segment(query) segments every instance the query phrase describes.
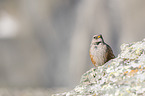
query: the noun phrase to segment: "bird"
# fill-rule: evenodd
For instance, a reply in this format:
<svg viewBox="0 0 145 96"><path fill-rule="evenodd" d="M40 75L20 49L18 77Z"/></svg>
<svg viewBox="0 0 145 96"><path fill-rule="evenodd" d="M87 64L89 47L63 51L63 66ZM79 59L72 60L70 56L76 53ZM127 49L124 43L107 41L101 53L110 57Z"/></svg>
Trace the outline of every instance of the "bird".
<svg viewBox="0 0 145 96"><path fill-rule="evenodd" d="M95 67L102 66L103 65L110 60L115 58L115 55L114 55L112 50L110 46L104 42L104 40L101 34L97 35L94 35L92 39L89 52L91 60Z"/></svg>

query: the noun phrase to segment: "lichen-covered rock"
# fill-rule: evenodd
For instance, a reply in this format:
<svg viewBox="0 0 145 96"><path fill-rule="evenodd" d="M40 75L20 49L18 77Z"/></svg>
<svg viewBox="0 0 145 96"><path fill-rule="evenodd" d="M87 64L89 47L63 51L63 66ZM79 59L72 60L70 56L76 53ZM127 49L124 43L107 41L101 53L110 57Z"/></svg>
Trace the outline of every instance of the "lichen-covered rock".
<svg viewBox="0 0 145 96"><path fill-rule="evenodd" d="M96 69L94 68L91 69L85 73L83 75L81 79L80 85L76 86L72 91L63 93L61 94L56 94L53 96L76 96L74 95L85 96L87 95L92 96L139 96L145 96L145 39L141 41L128 44L123 44L121 47L121 53L116 58L111 60L104 65L97 68Z"/></svg>

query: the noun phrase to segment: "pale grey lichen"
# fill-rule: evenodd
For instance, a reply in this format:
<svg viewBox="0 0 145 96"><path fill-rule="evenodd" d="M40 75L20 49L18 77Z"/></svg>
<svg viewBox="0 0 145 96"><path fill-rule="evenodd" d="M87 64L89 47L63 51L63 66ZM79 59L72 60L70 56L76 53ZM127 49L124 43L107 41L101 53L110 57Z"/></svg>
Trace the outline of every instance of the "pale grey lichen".
<svg viewBox="0 0 145 96"><path fill-rule="evenodd" d="M102 66L99 66L99 67L95 69L95 68L90 69L90 70L83 74L79 85L75 87L72 91L63 93L61 94L56 94L53 96L87 96L111 96L145 96L145 39L143 40L138 42L134 42L129 44L122 44L121 47L121 53L116 58L111 60Z"/></svg>

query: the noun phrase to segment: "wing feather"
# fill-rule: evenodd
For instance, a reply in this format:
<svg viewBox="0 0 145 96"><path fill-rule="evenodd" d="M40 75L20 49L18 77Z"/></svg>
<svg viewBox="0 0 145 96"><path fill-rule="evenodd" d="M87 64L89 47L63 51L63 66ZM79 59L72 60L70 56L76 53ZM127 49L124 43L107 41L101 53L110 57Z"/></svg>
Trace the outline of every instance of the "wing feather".
<svg viewBox="0 0 145 96"><path fill-rule="evenodd" d="M107 47L107 52L106 53L107 61L106 62L110 60L115 58L115 55L114 55L112 50L110 46L107 44L106 43Z"/></svg>

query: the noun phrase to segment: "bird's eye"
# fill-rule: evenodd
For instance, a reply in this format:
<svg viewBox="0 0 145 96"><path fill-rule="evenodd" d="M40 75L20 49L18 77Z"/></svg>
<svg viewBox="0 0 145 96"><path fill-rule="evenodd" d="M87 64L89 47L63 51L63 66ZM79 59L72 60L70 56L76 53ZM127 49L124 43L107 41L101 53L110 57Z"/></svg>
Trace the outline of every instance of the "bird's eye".
<svg viewBox="0 0 145 96"><path fill-rule="evenodd" d="M96 39L96 37L93 38Z"/></svg>

